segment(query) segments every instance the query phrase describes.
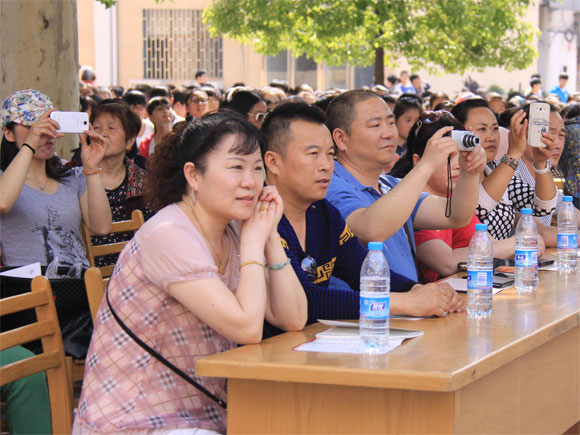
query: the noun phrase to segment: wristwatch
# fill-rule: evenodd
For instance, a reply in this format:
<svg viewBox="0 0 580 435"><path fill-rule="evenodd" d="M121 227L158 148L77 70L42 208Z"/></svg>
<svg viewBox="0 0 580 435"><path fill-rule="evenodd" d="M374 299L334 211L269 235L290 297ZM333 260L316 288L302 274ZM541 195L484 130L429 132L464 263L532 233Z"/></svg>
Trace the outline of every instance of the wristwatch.
<svg viewBox="0 0 580 435"><path fill-rule="evenodd" d="M515 171L517 168L519 164L519 160L517 160L507 154L504 154L501 159L500 162L502 162L509 166L510 167Z"/></svg>
<svg viewBox="0 0 580 435"><path fill-rule="evenodd" d="M547 160L546 163L546 168L545 168L541 170L537 169L534 161L532 164L533 169L536 174L544 174L550 172L552 166L550 160Z"/></svg>

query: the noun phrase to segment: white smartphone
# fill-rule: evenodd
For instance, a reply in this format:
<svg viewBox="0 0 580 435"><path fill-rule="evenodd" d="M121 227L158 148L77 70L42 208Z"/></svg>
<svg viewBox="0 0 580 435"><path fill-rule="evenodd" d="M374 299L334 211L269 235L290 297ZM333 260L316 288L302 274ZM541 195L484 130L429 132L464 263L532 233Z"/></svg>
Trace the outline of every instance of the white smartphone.
<svg viewBox="0 0 580 435"><path fill-rule="evenodd" d="M58 122L60 128L56 132L65 133L81 133L89 129L89 118L87 113L83 112L75 112L55 111L50 113L50 118Z"/></svg>
<svg viewBox="0 0 580 435"><path fill-rule="evenodd" d="M529 110L528 139L528 144L533 147L545 147L546 145L541 142L542 134L549 132L550 107L548 103L540 102L531 102Z"/></svg>

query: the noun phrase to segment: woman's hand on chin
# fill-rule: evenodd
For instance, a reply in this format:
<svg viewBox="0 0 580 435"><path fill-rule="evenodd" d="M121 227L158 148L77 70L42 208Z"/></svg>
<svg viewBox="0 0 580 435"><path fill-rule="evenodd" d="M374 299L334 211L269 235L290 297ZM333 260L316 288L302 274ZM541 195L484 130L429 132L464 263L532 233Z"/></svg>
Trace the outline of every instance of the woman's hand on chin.
<svg viewBox="0 0 580 435"><path fill-rule="evenodd" d="M253 241L263 246L271 235L277 232L277 226L283 213L283 203L279 194L274 186L266 186L263 190L258 200L253 214L246 220L242 224L242 239L247 238L248 241Z"/></svg>

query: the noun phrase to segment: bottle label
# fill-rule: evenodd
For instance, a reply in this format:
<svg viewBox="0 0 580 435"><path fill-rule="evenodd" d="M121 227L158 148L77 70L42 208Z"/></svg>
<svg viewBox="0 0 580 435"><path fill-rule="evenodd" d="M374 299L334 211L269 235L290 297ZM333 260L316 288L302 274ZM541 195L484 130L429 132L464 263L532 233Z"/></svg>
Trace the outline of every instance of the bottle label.
<svg viewBox="0 0 580 435"><path fill-rule="evenodd" d="M578 249L578 234L568 233L558 233L557 240L557 248L560 249L564 248L565 249Z"/></svg>
<svg viewBox="0 0 580 435"><path fill-rule="evenodd" d="M515 249L515 267L533 267L538 265L538 253L537 249Z"/></svg>
<svg viewBox="0 0 580 435"><path fill-rule="evenodd" d="M360 296L360 318L367 319L385 319L389 318L390 308L390 298L387 296L372 296L368 297L364 296Z"/></svg>
<svg viewBox="0 0 580 435"><path fill-rule="evenodd" d="M488 289L493 287L493 272L491 268L486 270L478 270L474 271L472 270L468 270L467 285L467 289Z"/></svg>

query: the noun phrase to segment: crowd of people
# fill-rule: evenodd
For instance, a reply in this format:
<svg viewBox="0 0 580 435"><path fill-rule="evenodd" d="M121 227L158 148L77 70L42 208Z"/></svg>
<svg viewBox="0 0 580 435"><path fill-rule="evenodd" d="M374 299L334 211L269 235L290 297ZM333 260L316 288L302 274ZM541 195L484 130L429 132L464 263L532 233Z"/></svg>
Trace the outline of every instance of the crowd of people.
<svg viewBox="0 0 580 435"><path fill-rule="evenodd" d="M496 258L513 257L515 228L521 208L532 208L540 231L540 250L556 246L556 231L551 224L565 195L573 195L576 208L580 208L580 95L567 95L566 76L561 76L558 88L543 96L539 77L531 77L529 93L507 96L466 92L452 98L443 92L434 92L417 74L388 77L387 83L349 91L334 89L319 92L304 84L293 89L279 79L257 90L240 83L221 91L207 82L207 72L199 71L192 86L97 87L91 74L82 74L80 108L90 115L90 128L80 136L80 147L68 162L55 154L59 124L48 116L55 109L49 97L31 88L8 95L0 108L3 131L0 176L0 241L3 266L20 266L32 263L88 266L80 225L89 227L97 244L131 240L119 256L99 258L98 265L116 264L95 322L73 432L79 434L149 430L159 434L190 427L203 434L226 431L226 380L196 376L195 360L286 331L297 331L321 318L358 319L360 270L370 241L382 241L391 271L391 313L414 316L445 316L464 311L465 301L446 283L437 281L456 272L458 263L467 261L467 247L479 221L488 224ZM542 135L543 148L530 147L527 140L529 105L533 100L550 103L549 131ZM134 234L109 234L112 222L128 219L135 208L143 211L147 222ZM461 152L450 131L467 130L479 137L480 145ZM557 188L553 178L563 178L563 192ZM176 374L174 366L183 371L191 383Z"/></svg>

